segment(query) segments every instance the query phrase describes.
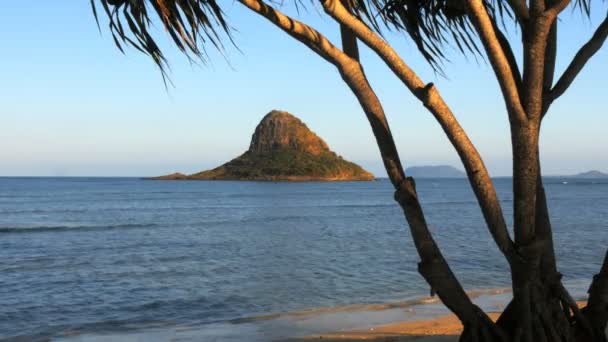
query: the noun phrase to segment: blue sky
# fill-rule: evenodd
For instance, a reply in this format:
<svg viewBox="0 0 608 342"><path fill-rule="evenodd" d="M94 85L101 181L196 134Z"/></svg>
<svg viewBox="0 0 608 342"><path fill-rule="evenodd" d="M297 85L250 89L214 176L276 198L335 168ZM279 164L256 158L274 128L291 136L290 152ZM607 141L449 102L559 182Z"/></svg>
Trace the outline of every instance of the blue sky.
<svg viewBox="0 0 608 342"><path fill-rule="evenodd" d="M287 110L300 117L338 153L366 167L379 176L384 176L378 152L363 112L334 69L311 52L235 2L230 2L225 9L235 28L234 37L241 51L227 45L227 60L212 51L209 65L192 65L174 49L166 45L174 86L166 90L159 73L150 60L131 48L124 56L116 48L104 26L100 36L87 1L36 2L13 1L0 3L0 40L3 46L0 62L0 176L53 176L57 175L146 176L179 171L189 173L216 166L245 151L257 122L271 109ZM605 80L608 75L608 49L604 48L588 65L567 94L555 103L544 124L541 147L545 173L561 174L593 169L608 171L608 159L606 155L608 118ZM402 35L388 34L389 39L424 80L435 82L480 151L494 176L509 175L511 167L508 123L497 84L487 63L452 55L446 67L448 79L436 76L418 55L413 44ZM402 158L406 165L449 164L460 167L457 156L430 114L426 111L376 57L364 49L362 56L369 77L385 106ZM599 2L591 20L581 19L580 14L567 12L562 20L558 72L568 63L578 47L587 39L607 11ZM313 10L299 15L332 38L337 38L337 25Z"/></svg>

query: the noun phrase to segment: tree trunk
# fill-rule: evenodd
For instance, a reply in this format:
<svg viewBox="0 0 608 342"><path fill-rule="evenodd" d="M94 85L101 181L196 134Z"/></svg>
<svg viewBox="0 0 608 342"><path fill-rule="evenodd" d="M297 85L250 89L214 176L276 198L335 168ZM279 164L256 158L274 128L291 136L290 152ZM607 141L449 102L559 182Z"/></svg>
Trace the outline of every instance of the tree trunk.
<svg viewBox="0 0 608 342"><path fill-rule="evenodd" d="M513 179L515 226L515 244L510 239L490 180L478 154L447 108L432 85L425 86L395 54L348 15L348 10L340 12L341 1L327 1L323 3L327 11L337 16L343 15L341 23L343 50L338 49L324 36L309 26L285 15L260 0L238 0L244 5L261 15L334 65L359 102L368 119L375 137L388 175L395 189L395 198L403 211L420 258L419 271L430 285L432 294L437 294L445 305L460 319L464 327L460 342L606 342L603 333L608 315L608 255L590 290L589 307L581 311L564 288L556 268L548 209L540 172L538 144L541 115L521 115L521 106L513 106L520 114L511 113L514 170ZM447 263L428 228L413 179L406 176L381 103L368 81L359 60L357 39L361 39L385 60L393 70L438 119L452 140L462 158L491 231L511 265L514 298L495 324L481 309L472 303ZM526 108L543 110L537 99L532 99ZM533 85L539 82L527 77L526 82ZM507 87L515 92L519 87ZM511 70L505 77L515 75Z"/></svg>
<svg viewBox="0 0 608 342"><path fill-rule="evenodd" d="M552 232L545 192L541 177L538 144L539 125L521 126L512 123L514 171L513 181L516 247L520 256L511 266L514 298L500 317L497 323L509 336L510 341L540 342L557 342L566 341L581 342L585 341L596 342L605 342L605 335L598 333L598 329L592 329L589 318L582 313L561 282L561 275L557 270L553 246Z"/></svg>
<svg viewBox="0 0 608 342"><path fill-rule="evenodd" d="M608 320L608 252L607 250L602 267L599 273L595 275L589 291L589 298L587 307L583 308L583 313L590 323L592 329L599 342L606 342L607 340L605 332L606 332Z"/></svg>

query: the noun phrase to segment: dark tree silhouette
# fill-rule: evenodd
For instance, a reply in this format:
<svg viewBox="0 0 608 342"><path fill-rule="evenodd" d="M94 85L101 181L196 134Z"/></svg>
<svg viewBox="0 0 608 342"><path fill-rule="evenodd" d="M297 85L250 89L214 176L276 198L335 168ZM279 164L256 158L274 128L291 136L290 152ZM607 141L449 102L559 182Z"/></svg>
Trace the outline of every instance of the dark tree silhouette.
<svg viewBox="0 0 608 342"><path fill-rule="evenodd" d="M460 341L497 341L548 342L577 341L606 342L605 330L608 319L608 252L589 290L588 305L581 311L563 285L556 265L550 218L540 171L539 140L541 125L553 102L565 93L589 60L601 47L608 35L608 16L602 22L587 43L582 46L564 72L556 78L556 68L559 18L567 7L574 7L589 15L592 3L602 4L596 0L320 0L323 11L340 25L342 48L338 47L314 28L281 12L275 3L268 3L263 0L237 0L244 6L256 13L336 67L343 80L357 98L369 121L389 177L395 189L395 199L402 208L420 257L419 271L447 307L457 315L464 327ZM363 43L381 58L391 70L438 121L461 159L492 237L509 264L512 277L513 299L495 323L470 300L443 256L428 228L413 179L405 174L383 107L366 77L358 52L358 42ZM514 238L511 238L493 183L480 155L433 83L425 83L381 35L381 27L405 31L415 43L422 55L436 71L440 72L446 49L453 45L463 53L481 55L489 61L500 86L511 128L513 165ZM162 22L175 45L190 58L205 58L206 43L222 50L222 38L230 38L231 28L216 0L91 0L96 19L98 15L95 4L100 3L109 20L109 26L117 46L130 45L151 57L164 73L166 61L150 30L153 14ZM520 66L513 52L512 43L503 32L506 22L513 22L518 29L523 57Z"/></svg>

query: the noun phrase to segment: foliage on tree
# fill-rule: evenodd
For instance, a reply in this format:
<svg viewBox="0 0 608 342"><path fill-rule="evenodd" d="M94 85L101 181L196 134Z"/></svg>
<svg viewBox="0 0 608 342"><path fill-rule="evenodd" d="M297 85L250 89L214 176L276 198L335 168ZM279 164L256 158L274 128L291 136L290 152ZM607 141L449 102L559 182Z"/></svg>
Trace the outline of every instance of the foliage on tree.
<svg viewBox="0 0 608 342"><path fill-rule="evenodd" d="M369 121L389 177L395 189L395 199L402 208L420 258L419 271L447 307L457 315L465 328L460 341L579 341L606 342L605 330L608 319L608 251L590 287L587 307L581 310L564 287L556 265L550 217L540 171L539 140L541 125L553 102L565 93L588 62L602 46L608 35L608 15L580 49L562 74L556 75L559 18L570 7L589 15L592 7L603 3L598 0L322 0L320 4L327 15L340 25L342 47L338 47L314 28L281 12L280 4L261 0L237 0L241 4L262 17L333 65L359 102ZM406 175L381 103L367 79L357 50L360 42L379 56L404 85L428 110L441 126L461 159L491 235L508 262L512 277L513 299L496 323L470 300L436 244L427 225L414 180ZM406 32L432 67L441 73L447 49L452 45L463 53L481 55L489 61L500 87L511 128L513 163L514 237L511 237L494 185L479 153L434 84L424 82L383 36L381 31L386 28ZM216 0L97 0L109 19L110 29L119 48L127 44L149 55L165 71L166 59L149 30L156 15L178 49L192 57L205 58L205 45L222 49L222 38L230 38L231 27ZM514 54L513 43L504 33L507 23L517 26L523 56L520 64Z"/></svg>

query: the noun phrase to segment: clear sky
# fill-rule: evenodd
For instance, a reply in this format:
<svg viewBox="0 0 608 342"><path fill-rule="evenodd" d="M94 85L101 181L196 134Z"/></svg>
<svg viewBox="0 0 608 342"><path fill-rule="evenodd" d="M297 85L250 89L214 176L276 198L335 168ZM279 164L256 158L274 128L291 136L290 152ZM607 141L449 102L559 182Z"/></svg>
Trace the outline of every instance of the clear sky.
<svg viewBox="0 0 608 342"><path fill-rule="evenodd" d="M377 148L363 113L333 67L236 2L227 2L225 9L235 29L234 37L239 49L227 46L227 60L213 52L209 65L192 65L173 48L167 49L174 86L167 91L157 70L149 59L131 48L125 56L116 49L105 27L98 31L88 1L0 1L0 176L149 176L178 171L188 173L218 165L245 151L257 122L271 109L287 110L298 116L339 154L366 167L379 176L384 176ZM588 65L567 94L555 103L545 122L542 134L542 156L545 174L563 174L592 169L608 171L607 101L608 49L604 48ZM493 176L509 175L511 167L508 123L497 84L488 64L454 55L446 66L448 79L436 76L418 55L413 44L402 35L388 34L389 38L413 68L427 81L435 82L482 154ZM364 49L362 57L369 77L383 102L405 165L448 164L461 167L456 154L431 116L373 54ZM558 72L562 71L580 45L589 38L607 9L598 2L592 20L581 19L580 14L566 14L561 27ZM337 25L312 9L299 15L332 38L337 38Z"/></svg>

